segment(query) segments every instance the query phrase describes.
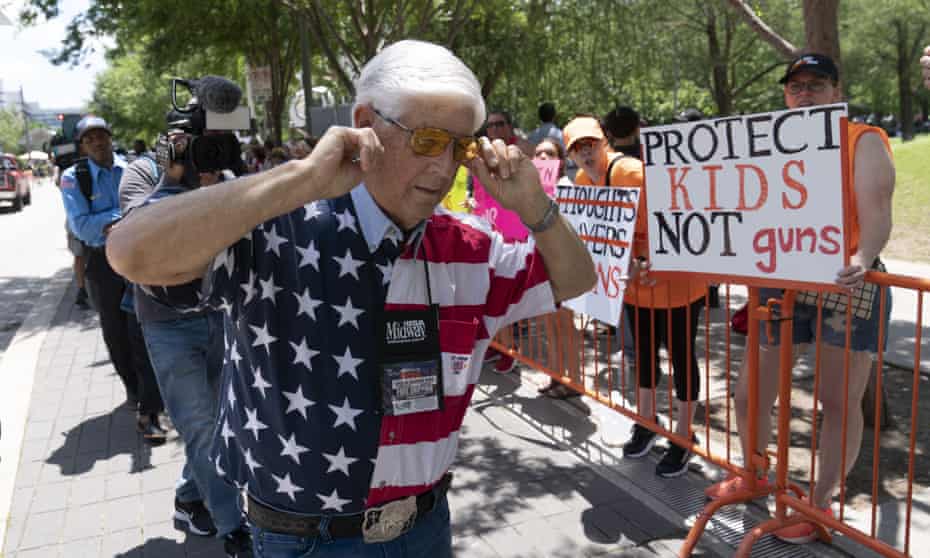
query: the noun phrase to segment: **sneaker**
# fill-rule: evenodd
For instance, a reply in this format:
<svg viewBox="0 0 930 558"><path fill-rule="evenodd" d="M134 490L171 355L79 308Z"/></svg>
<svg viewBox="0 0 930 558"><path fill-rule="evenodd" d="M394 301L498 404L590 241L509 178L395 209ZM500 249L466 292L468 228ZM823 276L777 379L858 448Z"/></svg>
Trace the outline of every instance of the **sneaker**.
<svg viewBox="0 0 930 558"><path fill-rule="evenodd" d="M90 308L88 301L88 296L87 292L85 288L79 288L76 296L74 304L80 308L85 310Z"/></svg>
<svg viewBox="0 0 930 558"><path fill-rule="evenodd" d="M224 548L227 558L253 558L251 536L248 530L244 527L240 527L234 531L224 536Z"/></svg>
<svg viewBox="0 0 930 558"><path fill-rule="evenodd" d="M709 499L714 500L734 494L740 491L745 491L749 489L743 477L735 474L730 474L724 480L712 485L705 490L705 496ZM761 488L768 488L769 484L768 477L757 479L757 485Z"/></svg>
<svg viewBox="0 0 930 558"><path fill-rule="evenodd" d="M657 434L648 429L637 424L632 427L632 437L623 446L623 454L625 458L639 458L645 456L650 450L655 443Z"/></svg>
<svg viewBox="0 0 930 558"><path fill-rule="evenodd" d="M507 374L511 372L516 368L516 364L515 360L512 356L505 354L501 354L494 367L495 371L500 374Z"/></svg>
<svg viewBox="0 0 930 558"><path fill-rule="evenodd" d="M690 448L683 448L674 443L670 443L662 458L656 467L656 474L661 477L666 478L676 478L686 473L688 469L688 463L692 454ZM693 438L694 442L697 443L697 439Z"/></svg>
<svg viewBox="0 0 930 558"><path fill-rule="evenodd" d="M777 530L772 534L776 537L784 542L792 544L804 544L812 542L818 538L818 532L814 523L810 522L804 522ZM832 508L828 507L822 510L824 512L832 518L834 516Z"/></svg>
<svg viewBox="0 0 930 558"><path fill-rule="evenodd" d="M186 532L198 536L211 537L216 534L216 529L211 516L204 504L202 500L198 500L186 503L182 502L175 498L174 504L175 508L174 517L174 525L177 530Z"/></svg>
<svg viewBox="0 0 930 558"><path fill-rule="evenodd" d="M139 415L137 418L137 429L142 435L146 443L153 445L160 445L166 443L167 433L162 427L157 414L151 414L147 415Z"/></svg>

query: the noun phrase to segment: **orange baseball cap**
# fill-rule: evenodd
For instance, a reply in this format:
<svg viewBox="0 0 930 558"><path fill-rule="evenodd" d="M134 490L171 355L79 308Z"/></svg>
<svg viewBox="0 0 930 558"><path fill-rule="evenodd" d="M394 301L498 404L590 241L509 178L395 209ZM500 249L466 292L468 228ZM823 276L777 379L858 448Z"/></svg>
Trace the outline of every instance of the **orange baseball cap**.
<svg viewBox="0 0 930 558"><path fill-rule="evenodd" d="M600 123L596 118L588 116L580 116L569 121L563 129L563 138L566 151L570 151L574 143L580 139L587 138L593 138L599 140L606 138Z"/></svg>

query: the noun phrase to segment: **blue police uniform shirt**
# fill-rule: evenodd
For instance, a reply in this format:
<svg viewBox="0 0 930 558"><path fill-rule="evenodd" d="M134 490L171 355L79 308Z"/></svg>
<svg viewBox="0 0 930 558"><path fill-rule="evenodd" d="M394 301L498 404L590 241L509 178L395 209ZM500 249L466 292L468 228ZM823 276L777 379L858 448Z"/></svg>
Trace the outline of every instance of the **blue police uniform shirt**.
<svg viewBox="0 0 930 558"><path fill-rule="evenodd" d="M109 169L97 165L91 159L87 159L92 179L92 195L90 200L86 199L75 176L75 166L70 167L62 173L60 182L61 192L67 217L68 227L76 237L87 245L93 247L103 247L105 242L104 227L121 217L118 190L123 170L127 165L127 161L115 153L113 166Z"/></svg>

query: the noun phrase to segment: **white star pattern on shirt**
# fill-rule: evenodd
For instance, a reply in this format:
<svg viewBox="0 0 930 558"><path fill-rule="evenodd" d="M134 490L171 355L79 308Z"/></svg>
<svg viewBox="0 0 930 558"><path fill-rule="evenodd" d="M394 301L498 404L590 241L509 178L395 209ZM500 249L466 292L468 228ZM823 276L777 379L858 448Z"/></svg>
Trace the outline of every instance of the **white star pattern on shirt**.
<svg viewBox="0 0 930 558"><path fill-rule="evenodd" d="M352 257L351 249L347 249L345 257L333 257L333 259L339 263L340 269L338 277L340 278L346 275L352 275L357 280L359 280L357 269L364 264L364 260L357 260Z"/></svg>
<svg viewBox="0 0 930 558"><path fill-rule="evenodd" d="M280 455L290 457L300 466L300 454L310 451L305 447L297 444L294 433L293 432L287 440L279 434L278 437L283 447Z"/></svg>
<svg viewBox="0 0 930 558"><path fill-rule="evenodd" d="M226 473L223 469L220 464L220 456L217 455L214 461L216 471L217 471L218 476L222 477L226 477Z"/></svg>
<svg viewBox="0 0 930 558"><path fill-rule="evenodd" d="M349 402L348 397L346 397L342 406L329 405L329 408L333 411L336 416L333 427L334 429L343 424L348 425L353 431L357 430L355 423L355 417L363 413L363 411L351 408Z"/></svg>
<svg viewBox="0 0 930 558"><path fill-rule="evenodd" d="M327 473L338 471L342 472L348 477L350 476L348 466L357 461L358 459L345 456L344 447L341 447L336 454L321 454L330 463Z"/></svg>
<svg viewBox="0 0 930 558"><path fill-rule="evenodd" d="M235 368L238 370L239 363L242 359L241 355L238 353L237 346L235 339L234 339L231 346L229 360L233 363Z"/></svg>
<svg viewBox="0 0 930 558"><path fill-rule="evenodd" d="M244 291L245 295L243 302L243 306L247 305L255 295L257 291L255 284L256 275L254 271L250 271L248 280L246 283L240 284L240 288Z"/></svg>
<svg viewBox="0 0 930 558"><path fill-rule="evenodd" d="M382 276L382 285L387 286L390 282L393 270L393 264L389 262L385 265L375 264Z"/></svg>
<svg viewBox="0 0 930 558"><path fill-rule="evenodd" d="M253 476L254 476L254 470L263 466L252 457L251 450L247 448L244 453L244 457L246 464Z"/></svg>
<svg viewBox="0 0 930 558"><path fill-rule="evenodd" d="M305 212L304 220L309 221L314 218L321 214L317 202L311 202L313 203L306 204L303 208Z"/></svg>
<svg viewBox="0 0 930 558"><path fill-rule="evenodd" d="M337 373L337 378L344 374L349 374L358 381L357 366L362 363L365 359L357 358L353 358L349 347L347 347L344 355L340 357L335 355L331 355L339 365L339 369Z"/></svg>
<svg viewBox="0 0 930 558"><path fill-rule="evenodd" d="M243 427L243 429L252 431L256 441L258 441L260 431L269 427L257 419L258 409L250 411L248 408L244 408L248 419L246 423Z"/></svg>
<svg viewBox="0 0 930 558"><path fill-rule="evenodd" d="M306 338L303 338L299 345L293 342L289 342L295 353L293 364L303 364L307 369L312 371L311 359L319 354L319 352L309 348L306 342Z"/></svg>
<svg viewBox="0 0 930 558"><path fill-rule="evenodd" d="M302 391L302 388L299 384L294 392L289 392L283 391L282 394L288 401L288 406L285 412L285 414L292 412L297 412L305 419L307 419L307 409L315 404L316 402L306 399Z"/></svg>
<svg viewBox="0 0 930 558"><path fill-rule="evenodd" d="M269 334L267 322L261 328L251 325L249 325L256 337L252 344L253 347L262 346L264 347L267 354L270 354L269 345L277 340L277 338Z"/></svg>
<svg viewBox="0 0 930 558"><path fill-rule="evenodd" d="M274 305L276 294L283 289L274 285L274 279L273 275L270 275L267 281L259 279L260 289L261 287L261 300L269 299Z"/></svg>
<svg viewBox="0 0 930 558"><path fill-rule="evenodd" d="M303 491L304 489L292 483L289 473L282 478L272 474L272 478L279 484L276 493L287 494L291 500L296 502L295 493Z"/></svg>
<svg viewBox="0 0 930 558"><path fill-rule="evenodd" d="M223 249L217 256L214 261L212 269L214 272L222 267L227 269L227 273L231 278L235 265L235 257L233 249Z"/></svg>
<svg viewBox="0 0 930 558"><path fill-rule="evenodd" d="M224 420L221 431L221 435L227 448L228 448L229 439L235 437L234 433L229 427L228 420Z"/></svg>
<svg viewBox="0 0 930 558"><path fill-rule="evenodd" d="M358 331L359 327L357 318L366 311L353 307L350 297L347 297L346 304L342 306L336 305L331 306L340 314L340 318L337 327L340 327L344 324L352 324Z"/></svg>
<svg viewBox="0 0 930 558"><path fill-rule="evenodd" d="M359 231L356 228L356 222L354 217L348 209L340 213L336 213L335 215L339 221L337 229L337 232L340 232L344 229L349 229L356 233Z"/></svg>
<svg viewBox="0 0 930 558"><path fill-rule="evenodd" d="M314 299L309 294L310 290L307 287L300 296L296 293L292 293L297 299L299 307L296 315L306 314L312 320L316 321L315 309L322 304L322 301Z"/></svg>
<svg viewBox="0 0 930 558"><path fill-rule="evenodd" d="M332 509L338 512L342 512L344 506L352 500L344 499L339 497L336 489L333 489L333 491L328 497L324 494L317 494L317 496L323 503L321 510Z"/></svg>
<svg viewBox="0 0 930 558"><path fill-rule="evenodd" d="M254 377L254 381L251 387L257 389L260 393L263 399L264 399L266 395L265 390L273 385L269 383L263 378L260 367L255 367L253 373Z"/></svg>
<svg viewBox="0 0 930 558"><path fill-rule="evenodd" d="M233 308L231 302L224 297L221 297L220 300L221 302L218 307L219 310L224 312L227 315L231 317Z"/></svg>
<svg viewBox="0 0 930 558"><path fill-rule="evenodd" d="M403 240L403 235L400 230L395 227L389 227L384 236L387 239L393 242L395 246L399 245Z"/></svg>
<svg viewBox="0 0 930 558"><path fill-rule="evenodd" d="M227 397L230 409L234 408L236 402L236 398L232 383L230 383L228 387L227 393Z"/></svg>
<svg viewBox="0 0 930 558"><path fill-rule="evenodd" d="M270 232L262 230L266 242L265 251L268 252L273 252L276 256L280 257L280 245L288 243L287 239L278 235L276 229L276 225L272 224Z"/></svg>
<svg viewBox="0 0 930 558"><path fill-rule="evenodd" d="M312 266L317 271L319 271L318 263L320 255L319 251L315 248L313 240L312 242L311 240L306 248L301 248L298 244L297 249L301 257L300 263L298 265L298 269L308 265Z"/></svg>

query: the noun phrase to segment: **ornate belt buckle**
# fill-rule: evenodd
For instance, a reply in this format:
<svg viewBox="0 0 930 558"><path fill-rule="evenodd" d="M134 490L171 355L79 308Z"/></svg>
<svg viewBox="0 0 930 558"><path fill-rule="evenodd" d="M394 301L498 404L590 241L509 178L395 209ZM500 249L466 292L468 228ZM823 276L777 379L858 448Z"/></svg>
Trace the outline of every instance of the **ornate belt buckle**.
<svg viewBox="0 0 930 558"><path fill-rule="evenodd" d="M365 510L362 525L363 540L367 543L379 543L391 541L407 531L412 527L416 519L417 509L416 496L409 497L387 503L382 506L375 507Z"/></svg>

